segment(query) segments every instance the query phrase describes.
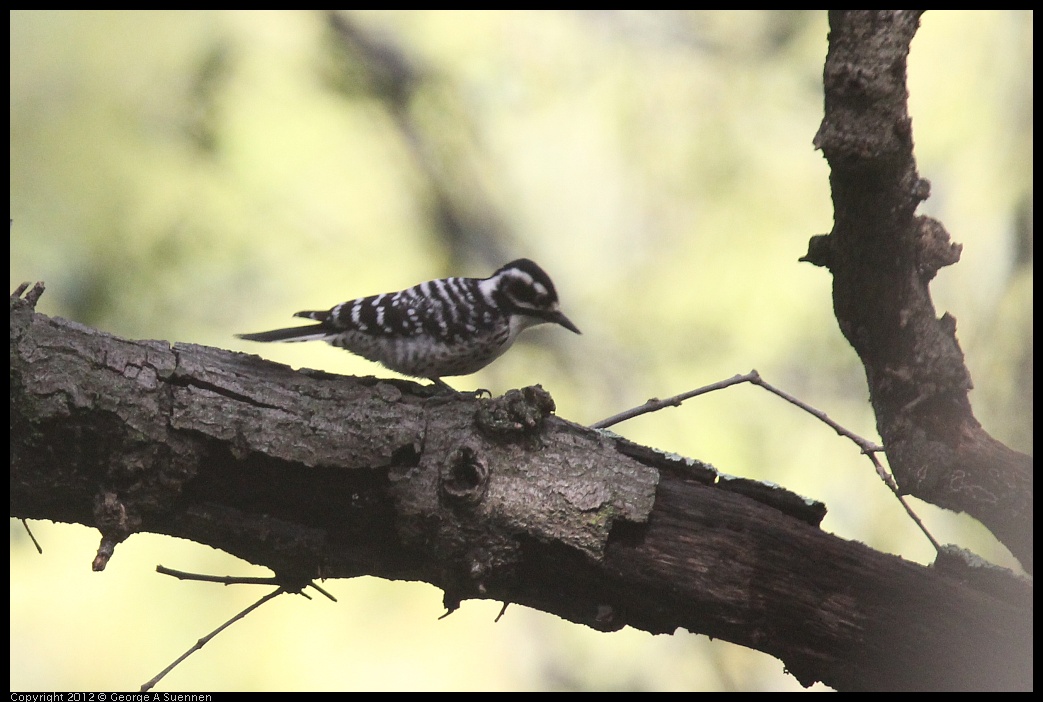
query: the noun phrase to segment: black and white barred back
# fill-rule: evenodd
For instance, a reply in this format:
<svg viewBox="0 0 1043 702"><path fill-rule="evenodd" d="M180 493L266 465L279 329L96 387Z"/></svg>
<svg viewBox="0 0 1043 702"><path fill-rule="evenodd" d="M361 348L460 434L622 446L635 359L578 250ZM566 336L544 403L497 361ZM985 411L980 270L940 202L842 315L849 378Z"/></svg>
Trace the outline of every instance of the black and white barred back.
<svg viewBox="0 0 1043 702"><path fill-rule="evenodd" d="M556 323L578 334L579 330L559 309L557 293L549 276L530 259L518 259L507 264L486 279L453 277L429 281L398 292L371 296L344 302L327 311L302 311L293 315L320 322L315 325L236 335L241 339L265 342L323 340L406 375L429 379L444 387L441 377L471 374L486 366L506 351L523 329L543 323Z"/></svg>

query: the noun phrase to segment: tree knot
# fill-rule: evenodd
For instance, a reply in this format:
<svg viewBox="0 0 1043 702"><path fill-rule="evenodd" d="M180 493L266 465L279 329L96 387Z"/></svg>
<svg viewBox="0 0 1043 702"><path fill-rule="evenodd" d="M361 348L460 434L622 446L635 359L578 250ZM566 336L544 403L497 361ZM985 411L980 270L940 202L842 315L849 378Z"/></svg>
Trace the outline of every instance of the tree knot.
<svg viewBox="0 0 1043 702"><path fill-rule="evenodd" d="M489 468L476 449L467 445L459 447L452 452L443 464L439 477L439 486L442 497L451 504L472 505L479 503L483 498L488 487Z"/></svg>
<svg viewBox="0 0 1043 702"><path fill-rule="evenodd" d="M478 428L489 435L502 438L520 438L527 435L537 435L541 432L545 419L556 409L552 396L540 386L536 385L517 390L510 390L501 397L491 399L480 404L476 412L476 420Z"/></svg>

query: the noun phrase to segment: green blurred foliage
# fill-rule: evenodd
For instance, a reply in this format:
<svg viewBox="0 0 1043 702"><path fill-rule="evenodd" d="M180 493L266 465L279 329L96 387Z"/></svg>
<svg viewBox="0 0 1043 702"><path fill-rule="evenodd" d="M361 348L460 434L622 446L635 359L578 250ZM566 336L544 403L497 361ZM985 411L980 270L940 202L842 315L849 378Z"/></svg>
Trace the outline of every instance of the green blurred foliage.
<svg viewBox="0 0 1043 702"><path fill-rule="evenodd" d="M561 416L587 424L655 396L664 397L753 368L860 434L875 437L861 366L835 327L827 272L797 262L810 236L832 228L827 164L810 144L822 114L821 76L828 27L822 12L538 11L366 11L337 16L351 32L335 31L329 15L301 11L12 11L11 21L11 285L43 279L48 286L38 308L121 336L210 344L340 373L388 375L383 369L321 344L260 347L231 336L286 324L291 314L449 274L485 276L511 256L531 256L555 278L565 311L585 333L581 338L542 327L485 371L454 384L503 390L540 382L554 394ZM516 606L495 626L496 604L471 602L445 621L434 587L364 579L326 584L341 604L284 597L237 624L170 675L159 689L628 689L796 689L779 662L755 652L691 635L601 634ZM910 101L920 172L934 187L922 210L939 218L964 249L962 262L941 272L933 286L938 311L954 313L975 384L974 408L987 429L1016 448L1031 451L1032 253L1032 13L1028 12L928 12L910 55ZM217 574L250 570L225 555L172 539L140 535L120 546L105 574L89 572L97 535L82 527L36 525L46 553L37 557L16 521L11 524L11 689L108 691L136 687L260 592L170 581L152 572L156 564ZM712 462L725 472L776 482L827 504L826 530L925 563L932 551L855 449L810 418L753 388L740 386L615 428L636 441ZM1009 554L972 521L918 504L935 535L1010 565Z"/></svg>

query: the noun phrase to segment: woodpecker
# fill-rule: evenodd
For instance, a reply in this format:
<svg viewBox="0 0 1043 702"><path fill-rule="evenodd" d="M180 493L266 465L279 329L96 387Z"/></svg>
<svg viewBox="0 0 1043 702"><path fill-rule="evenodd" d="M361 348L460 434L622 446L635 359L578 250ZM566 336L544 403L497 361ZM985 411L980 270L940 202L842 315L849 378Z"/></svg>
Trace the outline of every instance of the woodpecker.
<svg viewBox="0 0 1043 702"><path fill-rule="evenodd" d="M577 334L582 332L560 311L556 290L549 276L533 261L524 258L509 262L486 279L453 277L428 281L401 291L349 300L324 311L300 311L293 316L314 320L319 324L235 335L244 340L264 342L288 342L322 340L408 376L428 379L443 388L453 390L441 377L471 374L486 366L505 352L525 328L545 323L555 323Z"/></svg>

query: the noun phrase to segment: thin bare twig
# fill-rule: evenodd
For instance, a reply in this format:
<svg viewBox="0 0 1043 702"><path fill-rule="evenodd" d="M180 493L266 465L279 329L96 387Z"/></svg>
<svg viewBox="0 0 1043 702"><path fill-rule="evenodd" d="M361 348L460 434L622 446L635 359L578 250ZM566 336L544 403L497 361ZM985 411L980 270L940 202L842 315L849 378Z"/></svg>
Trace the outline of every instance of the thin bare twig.
<svg viewBox="0 0 1043 702"><path fill-rule="evenodd" d="M43 554L42 548L32 532L28 524L26 519L22 518L21 521L22 524L37 550L39 554Z"/></svg>
<svg viewBox="0 0 1043 702"><path fill-rule="evenodd" d="M300 594L307 598L312 599L302 590L306 587L311 586L332 601L337 602L336 598L312 581L300 583L284 583L277 577L219 576L185 572L157 565L157 572L184 580L219 583L224 585L239 584L253 584L276 585L276 589L234 616L206 636L200 639L188 650L153 678L142 685L141 692L146 692L151 689L165 676L190 655L199 650L222 631L266 602L283 593Z"/></svg>
<svg viewBox="0 0 1043 702"><path fill-rule="evenodd" d="M817 409L764 381L756 370L752 370L747 376L750 382L763 388L796 406L811 414L832 428L838 435L848 438L861 448L863 453L871 455L875 453L884 451L884 447L869 441L845 428L830 418L822 411Z"/></svg>
<svg viewBox="0 0 1043 702"><path fill-rule="evenodd" d="M225 585L240 584L252 584L275 585L281 587L287 592L298 594L308 597L302 590L306 587L310 586L318 591L332 601L337 602L336 598L312 581L291 584L277 577L271 576L258 577L254 576L219 576L186 572L168 568L158 564L156 569L158 573L172 576L182 580L220 583Z"/></svg>
<svg viewBox="0 0 1043 702"><path fill-rule="evenodd" d="M664 400L656 398L649 399L645 404L638 406L592 424L590 428L602 429L643 414L656 411L670 406L677 407L684 401L693 397L733 385L745 382L751 382L751 373L745 375L740 375L686 392ZM752 375L757 375L755 370Z"/></svg>
<svg viewBox="0 0 1043 702"><path fill-rule="evenodd" d="M755 370L750 372L750 382L763 388L808 412L822 421L835 430L838 434L851 440L862 449L863 454L867 455L873 464L878 475L900 502L906 512L930 542L937 552L941 549L941 545L926 528L922 521L908 504L894 479L878 459L876 454L885 451L883 447L867 440L862 437L851 432L831 419L823 412L807 404L764 381Z"/></svg>
<svg viewBox="0 0 1043 702"><path fill-rule="evenodd" d="M884 447L868 440L848 430L830 418L822 411L775 387L761 378L756 370L661 400L654 398L641 405L591 424L591 428L602 429L632 418L668 407L679 406L683 401L702 394L746 382L759 386L814 416L834 430L837 434L854 442L871 461L879 477L897 498L906 512L923 533L937 551L941 547L906 501L894 479L875 455L885 451Z"/></svg>
<svg viewBox="0 0 1043 702"><path fill-rule="evenodd" d="M199 650L218 634L235 622L242 619L251 612L275 597L287 591L280 587L243 610L206 636L200 639L188 650L153 678L142 685L139 691L146 692L153 688L157 683L179 664L193 653Z"/></svg>

